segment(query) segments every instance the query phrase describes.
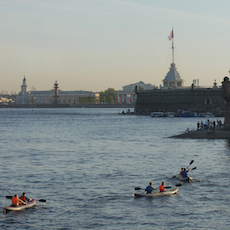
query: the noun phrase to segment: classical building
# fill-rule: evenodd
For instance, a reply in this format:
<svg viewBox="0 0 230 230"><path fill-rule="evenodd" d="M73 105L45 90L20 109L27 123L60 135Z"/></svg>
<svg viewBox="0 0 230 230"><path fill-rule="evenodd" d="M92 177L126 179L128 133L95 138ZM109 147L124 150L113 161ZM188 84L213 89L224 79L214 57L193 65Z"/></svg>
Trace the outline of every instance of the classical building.
<svg viewBox="0 0 230 230"><path fill-rule="evenodd" d="M124 89L122 90L118 90L117 93L117 102L122 103L134 103L136 102L136 98L135 87L138 86L140 91L148 90L152 90L156 87L154 85L148 84L143 83L145 82L140 81L140 82L128 85L121 87Z"/></svg>
<svg viewBox="0 0 230 230"><path fill-rule="evenodd" d="M26 78L24 77L22 86L21 87L21 91L16 97L16 104L67 104L71 106L79 104L82 97L87 98L92 98L94 99L94 103L99 103L100 101L100 94L89 91L62 91L58 90L58 85L56 81L54 85L54 90L46 91L27 91Z"/></svg>
<svg viewBox="0 0 230 230"><path fill-rule="evenodd" d="M5 97L0 97L0 104L2 105L6 105L13 104L13 100Z"/></svg>

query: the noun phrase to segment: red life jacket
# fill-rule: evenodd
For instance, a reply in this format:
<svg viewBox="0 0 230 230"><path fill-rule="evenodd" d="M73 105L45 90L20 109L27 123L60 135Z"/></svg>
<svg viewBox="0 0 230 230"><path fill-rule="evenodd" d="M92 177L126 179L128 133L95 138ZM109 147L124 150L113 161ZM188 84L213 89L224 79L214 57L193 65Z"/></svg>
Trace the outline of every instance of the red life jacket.
<svg viewBox="0 0 230 230"><path fill-rule="evenodd" d="M164 192L165 190L164 186L162 185L160 185L159 188L160 192Z"/></svg>
<svg viewBox="0 0 230 230"><path fill-rule="evenodd" d="M20 199L21 200L25 202L26 202L26 198L23 196L21 196Z"/></svg>

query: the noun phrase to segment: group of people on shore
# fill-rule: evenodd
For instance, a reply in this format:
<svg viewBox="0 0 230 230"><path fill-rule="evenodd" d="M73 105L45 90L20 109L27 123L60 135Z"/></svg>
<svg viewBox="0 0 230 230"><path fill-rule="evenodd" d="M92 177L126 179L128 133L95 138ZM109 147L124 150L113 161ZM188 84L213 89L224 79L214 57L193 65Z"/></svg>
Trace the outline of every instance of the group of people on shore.
<svg viewBox="0 0 230 230"><path fill-rule="evenodd" d="M15 195L12 199L12 205L10 205L16 207L22 204L26 205L27 203L28 202L32 200L30 198L29 200L26 196L26 194L24 191L21 197L20 195L20 199L16 193Z"/></svg>
<svg viewBox="0 0 230 230"><path fill-rule="evenodd" d="M221 120L216 119L218 120L217 121L213 120L215 121L210 121L208 118L205 122L204 124L203 121L199 122L198 120L197 125L197 131L199 130L206 129L207 131L207 133L211 134L215 132L215 130L216 126L220 126L220 128L222 124Z"/></svg>

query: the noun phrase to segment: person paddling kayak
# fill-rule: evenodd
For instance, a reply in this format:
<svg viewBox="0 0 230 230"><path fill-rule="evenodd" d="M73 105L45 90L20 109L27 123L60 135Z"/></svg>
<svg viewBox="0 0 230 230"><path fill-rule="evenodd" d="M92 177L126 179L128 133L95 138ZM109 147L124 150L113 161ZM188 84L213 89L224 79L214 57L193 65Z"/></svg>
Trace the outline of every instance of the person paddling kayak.
<svg viewBox="0 0 230 230"><path fill-rule="evenodd" d="M145 190L147 194L152 193L152 191L155 189L151 186L153 186L153 182L151 182L150 181L149 186L147 186Z"/></svg>
<svg viewBox="0 0 230 230"><path fill-rule="evenodd" d="M182 168L182 170L179 175L179 176L183 178L187 178L188 177L187 172L191 171L190 170L189 168L186 172L186 168Z"/></svg>
<svg viewBox="0 0 230 230"><path fill-rule="evenodd" d="M10 205L15 207L19 206L19 201L23 204L27 204L25 202L20 200L17 194L15 194L15 195L12 199L12 205Z"/></svg>
<svg viewBox="0 0 230 230"><path fill-rule="evenodd" d="M26 203L32 200L30 198L29 200L26 196L26 193L24 191L22 195L20 198L20 200L25 202Z"/></svg>
<svg viewBox="0 0 230 230"><path fill-rule="evenodd" d="M159 187L160 192L165 192L165 187L164 189L165 183L166 182L162 182L162 183Z"/></svg>

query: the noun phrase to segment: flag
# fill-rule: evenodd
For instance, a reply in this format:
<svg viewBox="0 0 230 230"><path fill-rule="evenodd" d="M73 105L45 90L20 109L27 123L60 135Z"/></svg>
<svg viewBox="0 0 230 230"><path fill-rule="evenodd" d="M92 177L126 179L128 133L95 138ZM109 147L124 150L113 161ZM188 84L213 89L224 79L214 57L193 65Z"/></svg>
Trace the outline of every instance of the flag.
<svg viewBox="0 0 230 230"><path fill-rule="evenodd" d="M127 97L128 102L130 102L130 94L128 94Z"/></svg>
<svg viewBox="0 0 230 230"><path fill-rule="evenodd" d="M119 101L120 104L122 104L122 96L120 96Z"/></svg>
<svg viewBox="0 0 230 230"><path fill-rule="evenodd" d="M168 37L169 41L174 38L174 36L173 29Z"/></svg>

